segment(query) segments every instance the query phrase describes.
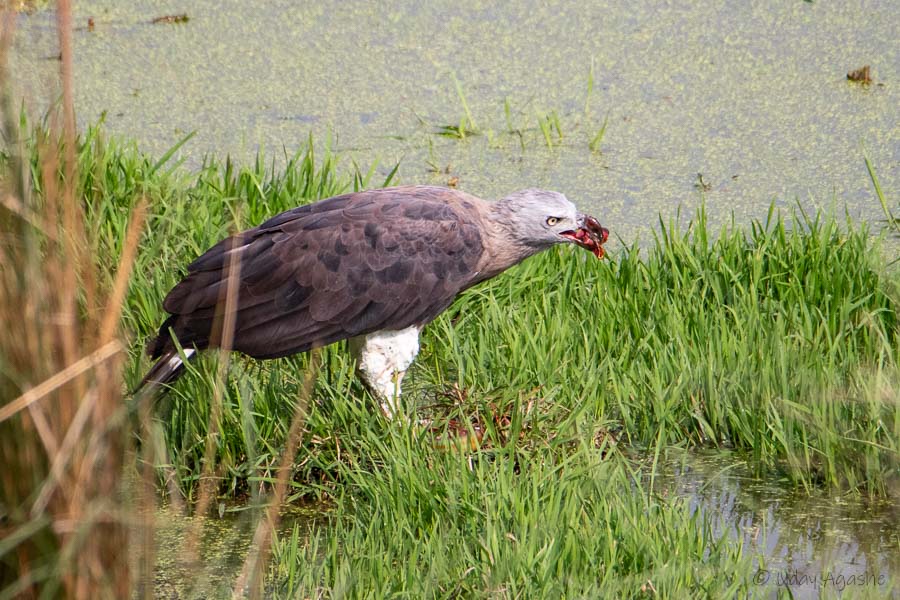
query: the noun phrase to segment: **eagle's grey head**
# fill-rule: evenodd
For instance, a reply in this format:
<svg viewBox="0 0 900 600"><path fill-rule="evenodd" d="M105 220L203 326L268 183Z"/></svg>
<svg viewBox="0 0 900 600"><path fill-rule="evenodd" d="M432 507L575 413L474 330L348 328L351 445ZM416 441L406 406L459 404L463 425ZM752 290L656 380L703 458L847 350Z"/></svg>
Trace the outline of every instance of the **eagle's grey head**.
<svg viewBox="0 0 900 600"><path fill-rule="evenodd" d="M574 243L594 253L598 258L604 255L602 245L607 240L608 232L594 217L581 213L562 193L535 189L526 189L511 194L494 204L492 211L492 219L501 224L506 232L514 242L522 246L533 248L533 253L559 243Z"/></svg>

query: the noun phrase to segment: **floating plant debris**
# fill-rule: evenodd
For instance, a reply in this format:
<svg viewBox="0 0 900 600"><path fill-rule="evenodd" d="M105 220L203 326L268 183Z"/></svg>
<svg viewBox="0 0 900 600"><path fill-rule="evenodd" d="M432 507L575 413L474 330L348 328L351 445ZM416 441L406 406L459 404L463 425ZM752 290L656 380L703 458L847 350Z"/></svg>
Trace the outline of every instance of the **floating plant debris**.
<svg viewBox="0 0 900 600"><path fill-rule="evenodd" d="M185 13L181 13L183 14L178 14L161 16L156 18L152 19L151 24L170 24L185 23L189 21L189 16Z"/></svg>
<svg viewBox="0 0 900 600"><path fill-rule="evenodd" d="M870 67L868 64L858 69L848 72L847 79L851 81L863 84L871 84L872 82Z"/></svg>

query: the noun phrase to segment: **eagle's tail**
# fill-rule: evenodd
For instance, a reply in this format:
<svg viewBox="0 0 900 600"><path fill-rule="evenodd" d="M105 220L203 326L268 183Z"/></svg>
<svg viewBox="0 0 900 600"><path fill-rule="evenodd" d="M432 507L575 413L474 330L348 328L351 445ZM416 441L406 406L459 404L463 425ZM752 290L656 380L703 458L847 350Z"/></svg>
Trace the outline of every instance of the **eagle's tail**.
<svg viewBox="0 0 900 600"><path fill-rule="evenodd" d="M179 349L175 341L172 331L175 326L176 315L170 315L159 329L159 334L148 343L146 350L148 355L156 361L143 378L133 393L137 394L148 391L156 391L163 386L172 383L183 374L185 367L184 361L194 358L197 351L195 347L184 348L183 353L179 353Z"/></svg>
<svg viewBox="0 0 900 600"><path fill-rule="evenodd" d="M184 361L176 349L172 348L162 353L156 363L151 367L133 393L137 394L146 390L148 391L173 382L184 373L185 366ZM195 348L187 348L183 350L184 358L190 360L196 353Z"/></svg>

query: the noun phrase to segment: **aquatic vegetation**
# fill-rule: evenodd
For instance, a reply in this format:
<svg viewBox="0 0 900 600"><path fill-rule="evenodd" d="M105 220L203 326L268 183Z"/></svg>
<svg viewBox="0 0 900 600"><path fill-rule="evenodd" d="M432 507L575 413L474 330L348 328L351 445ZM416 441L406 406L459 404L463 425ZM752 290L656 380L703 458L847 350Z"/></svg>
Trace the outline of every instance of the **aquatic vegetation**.
<svg viewBox="0 0 900 600"><path fill-rule="evenodd" d="M598 131L594 136L589 143L589 147L592 152L598 152L603 139L606 133L607 128L609 119L607 114L603 122Z"/></svg>
<svg viewBox="0 0 900 600"><path fill-rule="evenodd" d="M562 142L563 136L559 116L556 111L551 111L545 114L537 113L537 118L538 126L542 134L544 141L549 149ZM554 130L556 135L554 140L552 134Z"/></svg>
<svg viewBox="0 0 900 600"><path fill-rule="evenodd" d="M400 436L391 435L373 448L377 469L347 464L344 501L354 509L335 517L332 531L308 531L298 526L278 541L272 573L274 587L285 595L363 595L362 590L383 596L406 592L425 597L553 596L558 597L634 597L651 588L663 596L708 593L721 598L749 594L753 564L738 544L729 544L713 534L705 515L690 511L683 500L639 493L634 486L647 472L634 472L621 457L608 459L588 440L559 440L534 449L508 448L469 455L432 451L425 440L411 445Z"/></svg>
<svg viewBox="0 0 900 600"><path fill-rule="evenodd" d="M879 180L874 166L868 156L864 156L864 161L869 175L872 182L875 193L886 219L887 223L898 233L900 233L900 218L895 217L889 206Z"/></svg>

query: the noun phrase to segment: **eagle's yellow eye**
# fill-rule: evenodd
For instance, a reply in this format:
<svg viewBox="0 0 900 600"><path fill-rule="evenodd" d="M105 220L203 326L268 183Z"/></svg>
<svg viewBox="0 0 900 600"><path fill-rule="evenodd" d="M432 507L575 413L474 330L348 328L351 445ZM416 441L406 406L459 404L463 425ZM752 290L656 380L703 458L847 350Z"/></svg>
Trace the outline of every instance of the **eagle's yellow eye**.
<svg viewBox="0 0 900 600"><path fill-rule="evenodd" d="M546 221L546 222L548 226L552 226L556 225L559 221L560 219L556 217L548 217Z"/></svg>

